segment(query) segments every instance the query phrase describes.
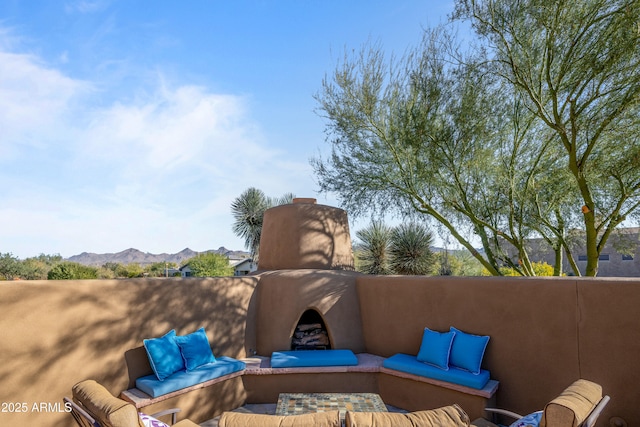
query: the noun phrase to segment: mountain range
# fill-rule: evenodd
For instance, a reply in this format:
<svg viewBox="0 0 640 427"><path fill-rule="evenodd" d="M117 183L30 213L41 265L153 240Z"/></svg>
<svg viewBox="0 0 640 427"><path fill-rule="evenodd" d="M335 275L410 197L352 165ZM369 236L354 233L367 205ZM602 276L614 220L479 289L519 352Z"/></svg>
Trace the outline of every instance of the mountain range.
<svg viewBox="0 0 640 427"><path fill-rule="evenodd" d="M67 260L85 265L96 266L101 266L110 262L122 264L129 264L134 263L144 265L161 262L166 262L175 263L179 265L184 261L193 257L201 253L218 253L232 259L248 258L250 254L244 251L234 251L221 247L215 250L210 250L199 252L186 248L179 252L174 254L169 254L165 253L157 254L146 253L134 248L130 248L117 253L110 253L100 254L84 252L78 255L70 256Z"/></svg>

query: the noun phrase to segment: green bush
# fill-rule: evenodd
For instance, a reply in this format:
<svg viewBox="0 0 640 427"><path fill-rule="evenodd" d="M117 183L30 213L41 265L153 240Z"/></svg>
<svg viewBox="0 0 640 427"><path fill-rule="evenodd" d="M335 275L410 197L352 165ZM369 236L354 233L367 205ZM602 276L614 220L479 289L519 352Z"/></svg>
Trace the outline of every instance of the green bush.
<svg viewBox="0 0 640 427"><path fill-rule="evenodd" d="M545 262L531 262L535 276L554 276L554 267ZM503 276L523 276L518 271L513 268L509 267L501 267L500 270ZM485 276L492 276L487 270L483 268L482 275Z"/></svg>
<svg viewBox="0 0 640 427"><path fill-rule="evenodd" d="M232 276L234 269L229 264L228 258L220 254L211 252L209 253L202 253L188 260L186 264L188 264L191 270L193 278L194 277Z"/></svg>
<svg viewBox="0 0 640 427"><path fill-rule="evenodd" d="M98 269L93 267L87 266L73 262L62 262L52 267L47 276L48 280L71 280L94 279L98 279Z"/></svg>

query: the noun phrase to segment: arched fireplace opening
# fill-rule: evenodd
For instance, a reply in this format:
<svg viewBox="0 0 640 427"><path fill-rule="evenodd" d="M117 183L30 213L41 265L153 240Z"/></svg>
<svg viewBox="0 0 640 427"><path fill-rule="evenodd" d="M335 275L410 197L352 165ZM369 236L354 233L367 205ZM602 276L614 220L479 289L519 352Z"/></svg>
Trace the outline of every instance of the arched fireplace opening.
<svg viewBox="0 0 640 427"><path fill-rule="evenodd" d="M307 309L301 316L294 330L291 342L291 350L320 350L331 349L330 337L322 316L315 309Z"/></svg>

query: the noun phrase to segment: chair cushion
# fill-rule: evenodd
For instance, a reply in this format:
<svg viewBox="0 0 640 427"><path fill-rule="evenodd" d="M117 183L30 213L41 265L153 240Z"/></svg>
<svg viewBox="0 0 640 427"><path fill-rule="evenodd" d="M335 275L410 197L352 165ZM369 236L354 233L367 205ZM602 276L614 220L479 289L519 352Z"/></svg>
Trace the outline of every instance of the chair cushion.
<svg viewBox="0 0 640 427"><path fill-rule="evenodd" d="M245 369L245 363L230 357L222 356L213 363L203 365L191 371L184 370L177 372L161 381L157 379L155 375L150 375L138 378L136 381L136 387L152 397L156 397L217 378Z"/></svg>
<svg viewBox="0 0 640 427"><path fill-rule="evenodd" d="M158 380L162 381L173 374L185 368L185 366L179 346L175 341L176 333L173 329L160 338L143 339L143 343L149 359L150 364Z"/></svg>
<svg viewBox="0 0 640 427"><path fill-rule="evenodd" d="M199 425L187 419L182 419L184 420L178 421L175 425L174 423L173 427L200 427Z"/></svg>
<svg viewBox="0 0 640 427"><path fill-rule="evenodd" d="M449 363L450 353L455 334L455 332L451 331L443 333L430 330L429 328L425 328L423 334L421 345L417 357L418 361L432 365L441 369L448 370L449 368Z"/></svg>
<svg viewBox="0 0 640 427"><path fill-rule="evenodd" d="M546 405L542 417L540 424L541 427L577 427L586 419L602 397L602 386L587 380L581 379L576 381L566 389L556 398Z"/></svg>
<svg viewBox="0 0 640 427"><path fill-rule="evenodd" d="M187 371L191 371L203 365L216 362L216 361L211 349L204 327L201 328L190 334L182 336L176 336L174 339L180 350Z"/></svg>
<svg viewBox="0 0 640 427"><path fill-rule="evenodd" d="M486 370L481 370L479 374L473 374L468 371L451 366L447 371L421 362L417 360L416 356L399 353L384 360L383 367L416 375L461 385L476 389L483 389L490 379L490 372Z"/></svg>
<svg viewBox="0 0 640 427"><path fill-rule="evenodd" d="M149 415L143 413L139 413L139 416L143 425L146 427L170 427L169 425Z"/></svg>
<svg viewBox="0 0 640 427"><path fill-rule="evenodd" d="M542 411L538 411L527 415L519 419L512 423L509 427L538 427L542 416Z"/></svg>
<svg viewBox="0 0 640 427"><path fill-rule="evenodd" d="M470 425L470 421L468 416L460 406L456 404L432 410L417 411L410 413L368 412L357 412L347 411L345 418L345 427L386 427L390 426L397 427L440 427L444 426L451 427L462 427Z"/></svg>
<svg viewBox="0 0 640 427"><path fill-rule="evenodd" d="M220 418L217 426L222 427L305 427L341 427L339 411L327 411L307 414L282 416L276 415L255 414L234 412L224 412Z"/></svg>
<svg viewBox="0 0 640 427"><path fill-rule="evenodd" d="M357 358L351 350L343 349L335 349L331 350L305 350L289 351L273 352L271 358L271 368L298 367L342 366L354 366L358 364Z"/></svg>
<svg viewBox="0 0 640 427"><path fill-rule="evenodd" d="M466 370L474 374L479 374L481 370L481 365L486 348L490 338L489 336L482 336L470 334L459 330L454 327L450 327L450 331L455 332L455 336L453 340L450 356L449 365Z"/></svg>
<svg viewBox="0 0 640 427"><path fill-rule="evenodd" d="M100 423L102 427L130 427L135 426L144 427L135 406L125 401L115 397L105 388L93 380L85 380L73 386L72 391L74 400L85 408Z"/></svg>

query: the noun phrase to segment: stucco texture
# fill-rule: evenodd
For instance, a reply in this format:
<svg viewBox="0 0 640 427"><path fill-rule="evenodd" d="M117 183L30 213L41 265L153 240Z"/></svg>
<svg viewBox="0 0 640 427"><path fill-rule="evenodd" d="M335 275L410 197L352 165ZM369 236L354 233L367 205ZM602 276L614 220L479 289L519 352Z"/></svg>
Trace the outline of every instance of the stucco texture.
<svg viewBox="0 0 640 427"><path fill-rule="evenodd" d="M173 328L182 335L204 326L215 354L242 357L246 355L245 346L254 343L253 326L252 299L257 277L240 278L188 279L156 279L4 282L0 284L0 327L3 337L0 341L0 402L26 402L29 409L26 413L0 412L0 425L31 426L73 425L71 416L63 412L38 412L32 410L33 404L62 403L63 396L70 396L72 385L86 379L95 379L116 396L130 385L129 374L125 356L130 350L140 347L143 339L160 336ZM210 418L215 408L240 403L243 397L235 390L205 404L207 414L197 412L204 402L181 402L182 415L195 421ZM148 363L137 366L138 372L151 372Z"/></svg>
<svg viewBox="0 0 640 427"><path fill-rule="evenodd" d="M353 270L354 263L347 215L344 210L328 206L307 202L314 199L300 199L299 203L288 204L275 207L267 210L264 215L260 243L258 267L261 271L295 269L312 269Z"/></svg>
<svg viewBox="0 0 640 427"><path fill-rule="evenodd" d="M332 349L350 349L357 353L365 351L360 314L360 306L356 289L356 278L360 275L354 272L315 270L284 270L261 274L257 292L257 320L256 329L257 351L259 355L270 356L273 351L290 350L293 332L304 311L314 309L321 315L327 328Z"/></svg>
<svg viewBox="0 0 640 427"><path fill-rule="evenodd" d="M495 404L524 414L538 410L579 377L599 383L612 399L600 418L605 426L611 417L621 417L630 426L640 424L640 408L637 404L640 376L640 318L636 313L640 300L640 281L632 279L522 278L479 278L368 276L352 272L307 269L274 271L244 278L95 280L85 281L8 282L0 284L0 326L4 331L0 346L0 402L26 402L30 410L26 413L0 413L0 425L73 426L73 421L67 413L33 412L31 405L42 402L54 404L70 393L72 385L84 379L96 379L115 395L129 387L133 378L149 371L148 363L140 352L142 339L161 335L174 327L179 334L186 334L204 325L215 354L243 357L256 351L261 355L289 348L291 334L301 314L310 307L318 310L327 326L333 347L388 356L400 352L417 354L424 327L445 331L452 325L467 332L491 336L483 364L500 383ZM435 387L375 373L354 374L282 375L249 375L162 403L183 408L181 416L200 422L248 401L267 401L274 404L279 391L345 391L378 392L387 403L417 411L456 402L470 413L479 411L464 397ZM149 408L149 412L162 409L161 405Z"/></svg>

